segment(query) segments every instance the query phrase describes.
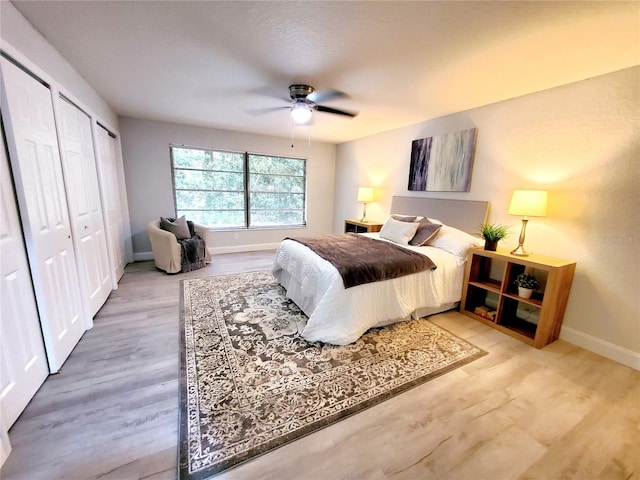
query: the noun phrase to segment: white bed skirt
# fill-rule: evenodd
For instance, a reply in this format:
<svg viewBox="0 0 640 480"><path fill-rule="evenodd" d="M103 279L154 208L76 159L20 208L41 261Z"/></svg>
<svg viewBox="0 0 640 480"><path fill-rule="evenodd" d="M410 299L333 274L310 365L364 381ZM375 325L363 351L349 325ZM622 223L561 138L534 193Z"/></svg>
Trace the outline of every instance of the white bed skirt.
<svg viewBox="0 0 640 480"><path fill-rule="evenodd" d="M393 279L361 285L345 289L340 275L333 265L318 256L307 247L295 241L285 240L279 245L272 272L281 285L286 289L288 297L310 317L301 335L308 341L318 341L339 345L345 345L354 342L369 329L413 318L418 318L455 308L460 299L464 267L455 256L434 247L409 247L428 255L437 266L436 270L422 272Z"/></svg>

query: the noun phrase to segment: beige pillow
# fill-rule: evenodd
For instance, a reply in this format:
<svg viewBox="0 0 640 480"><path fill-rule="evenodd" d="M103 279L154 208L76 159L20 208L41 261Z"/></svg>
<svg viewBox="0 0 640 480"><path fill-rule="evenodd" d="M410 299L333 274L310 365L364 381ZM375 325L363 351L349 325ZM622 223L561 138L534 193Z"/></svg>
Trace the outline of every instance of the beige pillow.
<svg viewBox="0 0 640 480"><path fill-rule="evenodd" d="M380 237L394 242L399 244L406 245L414 236L419 225L417 222L407 222L396 220L390 217L385 223L379 233Z"/></svg>
<svg viewBox="0 0 640 480"><path fill-rule="evenodd" d="M161 217L160 222L160 228L164 230L168 231L174 234L178 240L187 239L191 238L190 232L188 226L185 216L179 218L174 220L169 218Z"/></svg>

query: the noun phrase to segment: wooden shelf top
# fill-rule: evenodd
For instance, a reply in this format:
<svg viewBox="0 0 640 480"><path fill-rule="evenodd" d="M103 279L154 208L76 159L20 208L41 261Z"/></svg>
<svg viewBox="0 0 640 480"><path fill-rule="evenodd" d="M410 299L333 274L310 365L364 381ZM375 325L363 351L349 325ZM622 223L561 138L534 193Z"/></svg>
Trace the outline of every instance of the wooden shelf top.
<svg viewBox="0 0 640 480"><path fill-rule="evenodd" d="M377 226L382 225L382 223L374 221L368 221L362 222L361 220L357 219L346 219L345 222L352 224L364 226Z"/></svg>
<svg viewBox="0 0 640 480"><path fill-rule="evenodd" d="M471 250L472 253L492 258L501 259L528 266L535 266L540 265L550 267L563 267L571 265L575 265L576 262L559 258L540 255L532 253L527 256L523 256L511 255L510 250L506 249L499 249L496 251L489 251L482 248L476 248Z"/></svg>

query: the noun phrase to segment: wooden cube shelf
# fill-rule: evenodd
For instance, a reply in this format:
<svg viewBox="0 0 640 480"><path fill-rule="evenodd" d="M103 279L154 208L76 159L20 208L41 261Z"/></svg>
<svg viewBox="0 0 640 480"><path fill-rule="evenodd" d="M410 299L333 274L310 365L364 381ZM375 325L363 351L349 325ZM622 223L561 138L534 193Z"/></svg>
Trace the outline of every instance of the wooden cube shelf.
<svg viewBox="0 0 640 480"><path fill-rule="evenodd" d="M467 265L460 309L462 313L481 322L533 346L540 348L556 340L559 335L576 266L575 262L532 254L525 257L515 256L504 250L492 251L472 249ZM531 298L520 297L514 280L522 272L531 273L540 281L540 286Z"/></svg>

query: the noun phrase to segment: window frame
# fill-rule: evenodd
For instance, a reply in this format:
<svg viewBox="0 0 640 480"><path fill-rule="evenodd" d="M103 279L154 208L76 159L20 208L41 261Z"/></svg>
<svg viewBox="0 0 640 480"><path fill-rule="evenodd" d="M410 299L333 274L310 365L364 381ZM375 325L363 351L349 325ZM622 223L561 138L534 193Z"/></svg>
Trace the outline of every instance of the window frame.
<svg viewBox="0 0 640 480"><path fill-rule="evenodd" d="M242 171L243 179L244 217L244 226L235 226L225 227L207 226L213 231L263 230L305 228L307 225L307 164L308 158L304 157L297 157L274 154L258 153L249 151L220 149L211 147L204 147L180 144L169 144L170 162L174 212L178 217L177 197L174 156L174 148L201 150L212 152L238 154L243 154L243 167ZM254 192L250 191L251 175L249 168L249 159L251 155L266 157L299 160L303 161L303 167L302 182L303 186L302 197L302 223L290 224L268 225L251 225L251 193L265 193L258 191ZM215 170L207 169L194 169L199 171L215 172ZM273 209L273 211L290 210L292 209ZM291 192L273 192L283 194ZM178 170L190 170L186 169L178 168ZM214 193L218 190L210 190Z"/></svg>

